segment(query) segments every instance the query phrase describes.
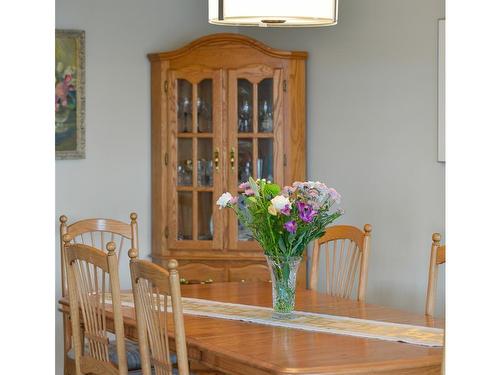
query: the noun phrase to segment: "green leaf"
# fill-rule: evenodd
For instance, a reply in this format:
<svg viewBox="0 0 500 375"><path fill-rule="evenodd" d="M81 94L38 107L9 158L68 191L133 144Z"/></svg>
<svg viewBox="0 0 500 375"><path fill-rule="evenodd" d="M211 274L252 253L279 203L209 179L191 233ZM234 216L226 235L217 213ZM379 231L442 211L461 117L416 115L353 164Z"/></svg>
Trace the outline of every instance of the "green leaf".
<svg viewBox="0 0 500 375"><path fill-rule="evenodd" d="M253 190L256 197L260 197L259 187L258 186L254 179L251 176L248 181L252 190Z"/></svg>
<svg viewBox="0 0 500 375"><path fill-rule="evenodd" d="M247 198L248 201L252 203L256 203L257 201L255 197L251 196Z"/></svg>
<svg viewBox="0 0 500 375"><path fill-rule="evenodd" d="M295 243L293 247L292 248L292 254L296 252L298 250L300 250L301 245L302 247L304 237L306 236L307 232L303 232L295 241Z"/></svg>
<svg viewBox="0 0 500 375"><path fill-rule="evenodd" d="M287 249L283 239L283 237L280 237L278 241L278 245L280 249L283 253L286 253L287 251Z"/></svg>
<svg viewBox="0 0 500 375"><path fill-rule="evenodd" d="M271 197L274 197L280 193L281 189L279 185L275 184L267 184L265 185L264 186L264 194L269 195L271 195Z"/></svg>

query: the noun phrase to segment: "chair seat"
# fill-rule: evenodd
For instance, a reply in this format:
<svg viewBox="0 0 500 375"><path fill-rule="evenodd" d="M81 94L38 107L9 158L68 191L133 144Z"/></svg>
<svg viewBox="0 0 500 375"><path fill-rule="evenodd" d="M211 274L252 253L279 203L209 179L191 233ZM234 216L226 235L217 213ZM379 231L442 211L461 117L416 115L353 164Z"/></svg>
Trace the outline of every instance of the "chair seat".
<svg viewBox="0 0 500 375"><path fill-rule="evenodd" d="M126 349L127 363L129 374L141 374L141 368L140 353L139 346L134 342L127 340L125 341ZM118 357L116 347L116 341L112 340L109 344L109 359L113 364L118 365ZM176 354L172 352L170 355L170 359L172 364L177 364L177 358ZM74 360L74 351L72 348L68 353L68 357ZM178 375L178 369L173 367L173 375ZM88 343L85 346L85 351L88 351ZM152 369L152 373L154 374L154 369Z"/></svg>
<svg viewBox="0 0 500 375"><path fill-rule="evenodd" d="M128 370L131 371L140 370L141 368L140 353L139 346L135 343L126 339L125 346L126 344L126 353ZM109 359L113 364L118 365L118 356L116 348L116 341L112 340L109 344ZM68 353L68 357L74 360L74 349L71 349ZM88 352L88 343L85 346L85 351Z"/></svg>

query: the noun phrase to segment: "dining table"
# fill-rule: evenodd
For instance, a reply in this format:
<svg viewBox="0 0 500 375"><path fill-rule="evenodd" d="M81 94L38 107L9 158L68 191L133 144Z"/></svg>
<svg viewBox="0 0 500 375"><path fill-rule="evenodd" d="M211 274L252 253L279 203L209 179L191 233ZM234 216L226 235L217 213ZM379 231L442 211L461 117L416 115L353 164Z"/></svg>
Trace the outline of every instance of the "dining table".
<svg viewBox="0 0 500 375"><path fill-rule="evenodd" d="M190 363L210 369L219 374L257 375L314 374L440 374L443 357L443 348L426 346L380 339L319 332L233 320L185 314L184 323ZM336 297L308 289L297 289L295 310L299 311L386 322L438 328L444 328L444 320L421 314L417 314L354 300ZM237 304L272 307L272 285L267 282L230 282L206 284L182 285L181 292L183 297ZM126 338L137 341L137 327L134 308L130 306L122 306ZM69 313L67 298L61 298L60 306L62 313ZM112 308L109 304L108 327L113 331ZM173 341L173 322L168 331Z"/></svg>

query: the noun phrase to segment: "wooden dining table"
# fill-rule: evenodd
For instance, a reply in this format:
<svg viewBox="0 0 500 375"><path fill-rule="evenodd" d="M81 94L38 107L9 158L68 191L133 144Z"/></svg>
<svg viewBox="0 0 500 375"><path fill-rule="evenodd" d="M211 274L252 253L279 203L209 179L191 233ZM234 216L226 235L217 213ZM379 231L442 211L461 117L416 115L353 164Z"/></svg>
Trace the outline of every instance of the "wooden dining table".
<svg viewBox="0 0 500 375"><path fill-rule="evenodd" d="M318 374L440 374L443 355L443 349L438 347L429 347L397 342L326 333L320 333L297 329L272 326L225 319L204 317L185 314L184 318L189 360L223 374L253 375ZM445 325L443 320L424 315L414 314L372 304L334 297L307 289L297 289L295 310L381 321L441 328ZM261 282L243 283L242 282L182 285L182 296L187 297L233 303L272 307L271 283ZM129 339L136 340L137 336L134 308L122 306L126 335ZM67 300L61 299L61 311L68 313ZM112 319L111 305L109 319Z"/></svg>

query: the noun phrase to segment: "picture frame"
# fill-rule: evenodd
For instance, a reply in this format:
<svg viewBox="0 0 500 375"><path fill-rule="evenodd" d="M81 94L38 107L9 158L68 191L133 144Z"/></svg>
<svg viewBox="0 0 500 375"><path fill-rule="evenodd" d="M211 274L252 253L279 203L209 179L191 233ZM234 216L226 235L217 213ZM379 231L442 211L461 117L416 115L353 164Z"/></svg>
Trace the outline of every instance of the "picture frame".
<svg viewBox="0 0 500 375"><path fill-rule="evenodd" d="M85 32L81 30L56 30L55 49L55 151L56 159L84 159L86 155L85 145Z"/></svg>
<svg viewBox="0 0 500 375"><path fill-rule="evenodd" d="M445 162L445 19L439 19L438 22L438 162Z"/></svg>

